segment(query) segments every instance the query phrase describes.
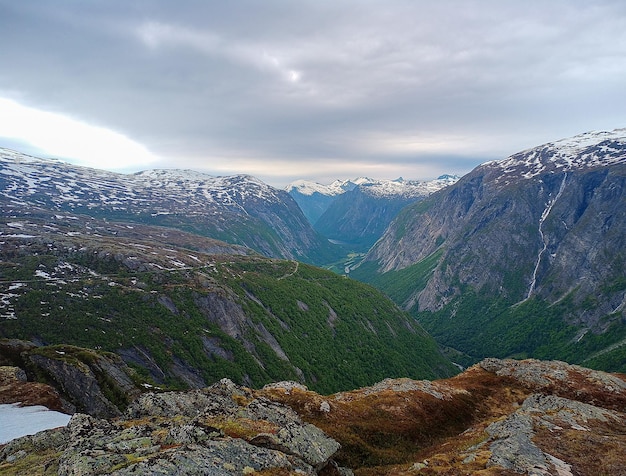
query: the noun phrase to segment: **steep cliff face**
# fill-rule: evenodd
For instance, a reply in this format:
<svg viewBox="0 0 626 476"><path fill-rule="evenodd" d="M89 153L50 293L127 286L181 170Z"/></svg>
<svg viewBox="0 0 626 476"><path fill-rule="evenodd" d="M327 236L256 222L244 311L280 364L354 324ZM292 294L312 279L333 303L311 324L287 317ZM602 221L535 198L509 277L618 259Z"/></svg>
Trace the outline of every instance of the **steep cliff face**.
<svg viewBox="0 0 626 476"><path fill-rule="evenodd" d="M544 308L559 304L559 311L552 309L554 319L572 325L582 333L589 329L595 333L615 332L623 319L626 300L626 256L623 251L626 245L626 129L609 133L592 133L538 147L515 155L503 161L483 164L452 186L404 210L366 257L364 269L376 269L380 280L390 285L394 275L406 274L426 263L413 285L403 282L404 289L397 293L405 308L422 313L428 329L437 333L437 324L456 316L459 329L471 332L471 320L476 319L473 334L479 335L485 322L477 317L486 313L479 308L499 303L498 314L511 313L510 306L517 305L524 309L534 303L543 303ZM476 351L472 343L464 351ZM364 279L375 280L371 274Z"/></svg>
<svg viewBox="0 0 626 476"><path fill-rule="evenodd" d="M382 234L391 221L403 207L424 197L421 196L392 196L378 195L369 191L367 187L361 186L338 197L321 216L313 226L321 234L331 239L347 245L358 251L364 252L371 247Z"/></svg>
<svg viewBox="0 0 626 476"><path fill-rule="evenodd" d="M40 405L69 414L79 411L99 417L108 417L119 416L126 406L142 393L145 381L117 355L68 345L46 346L38 346L30 342L13 339L0 339L0 363L11 365L10 367L0 367L6 369L19 369L22 373L22 379L6 379L5 385L0 385L0 402L5 403L20 403L24 405Z"/></svg>

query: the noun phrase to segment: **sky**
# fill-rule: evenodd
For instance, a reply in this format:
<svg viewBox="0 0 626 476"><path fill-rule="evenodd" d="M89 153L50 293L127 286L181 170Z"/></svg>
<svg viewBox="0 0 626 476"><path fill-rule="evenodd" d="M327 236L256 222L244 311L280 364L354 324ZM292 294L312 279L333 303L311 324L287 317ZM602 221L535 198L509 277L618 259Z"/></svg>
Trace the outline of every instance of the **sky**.
<svg viewBox="0 0 626 476"><path fill-rule="evenodd" d="M446 173L462 175L485 161L501 159L530 147L593 130L610 130L626 127L626 3L622 0L357 0L86 0L0 0L0 146L42 157L60 158L76 164L122 172L159 168L186 168L214 175L251 174L278 188L300 178L323 183L362 176L381 179L429 180Z"/></svg>

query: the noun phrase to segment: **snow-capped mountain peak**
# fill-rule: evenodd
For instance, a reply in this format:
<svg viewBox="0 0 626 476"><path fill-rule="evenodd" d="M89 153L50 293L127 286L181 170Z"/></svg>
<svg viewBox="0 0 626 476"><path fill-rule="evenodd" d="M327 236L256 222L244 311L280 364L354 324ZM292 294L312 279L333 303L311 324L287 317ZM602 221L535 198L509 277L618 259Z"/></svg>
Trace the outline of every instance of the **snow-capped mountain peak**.
<svg viewBox="0 0 626 476"><path fill-rule="evenodd" d="M339 195L345 191L342 189L343 181L337 180L328 185L321 184L316 182L304 180L296 180L288 185L285 189L288 193L297 192L302 195L311 196L315 194L315 193L327 196L332 196Z"/></svg>
<svg viewBox="0 0 626 476"><path fill-rule="evenodd" d="M292 194L295 192L305 196L311 196L317 194L331 197L340 195L346 192L351 191L360 186L364 193L381 197L388 196L425 196L457 181L459 177L451 175L444 175L432 181L422 181L406 180L401 177L394 180L377 180L366 177L344 180L336 180L329 185L325 185L315 182L304 180L298 180L293 182L286 187L286 191Z"/></svg>
<svg viewBox="0 0 626 476"><path fill-rule="evenodd" d="M562 170L566 171L610 165L620 163L626 163L626 128L610 131L588 132L569 138L559 140L526 150L513 155L504 160L487 162L481 166L494 168L500 171L502 176L499 181L506 180L513 177L531 178L546 172Z"/></svg>
<svg viewBox="0 0 626 476"><path fill-rule="evenodd" d="M67 212L84 217L95 216L119 221L149 223L195 231L206 236L246 246L269 256L307 259L317 253L326 253L330 248L329 244L317 236L296 204L286 193L248 175L240 175L217 177L191 170L150 170L133 174L124 174L73 165L61 161L35 158L8 149L0 149L0 206L8 210L45 210L53 217Z"/></svg>

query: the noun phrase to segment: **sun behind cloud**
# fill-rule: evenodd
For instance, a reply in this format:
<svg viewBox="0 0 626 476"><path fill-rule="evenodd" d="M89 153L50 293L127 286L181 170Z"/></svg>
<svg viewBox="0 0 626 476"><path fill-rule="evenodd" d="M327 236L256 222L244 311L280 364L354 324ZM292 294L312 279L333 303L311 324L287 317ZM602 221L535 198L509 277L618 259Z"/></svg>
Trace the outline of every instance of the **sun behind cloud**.
<svg viewBox="0 0 626 476"><path fill-rule="evenodd" d="M154 162L159 159L144 146L119 133L103 127L96 126L59 114L25 106L13 100L0 97L0 137L20 140L38 149L45 155L66 160L75 164L111 170L126 171L135 170Z"/></svg>

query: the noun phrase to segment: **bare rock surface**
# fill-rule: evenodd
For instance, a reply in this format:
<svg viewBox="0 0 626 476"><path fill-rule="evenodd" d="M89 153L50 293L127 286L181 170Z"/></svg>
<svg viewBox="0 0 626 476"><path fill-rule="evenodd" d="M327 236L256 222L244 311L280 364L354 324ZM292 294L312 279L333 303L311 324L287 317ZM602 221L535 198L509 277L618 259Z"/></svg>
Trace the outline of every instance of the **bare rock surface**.
<svg viewBox="0 0 626 476"><path fill-rule="evenodd" d="M183 392L148 392L135 399L120 417L105 419L77 412L66 427L14 440L0 449L0 474L35 474L34 468L45 468L46 473L70 476L98 474L128 475L141 474L261 474L350 475L365 475L378 474L410 476L421 474L508 476L519 474L539 476L580 476L602 474L626 474L626 417L624 401L626 394L621 374L609 374L559 362L521 361L487 359L455 377L437 382L389 379L370 387L324 396L298 386L281 383L258 390L242 387L225 378L207 388ZM9 379L19 379L19 370L6 370Z"/></svg>
<svg viewBox="0 0 626 476"><path fill-rule="evenodd" d="M527 398L519 409L504 419L491 424L485 430L489 437L480 447L487 445L491 453L487 466L499 466L519 473L533 475L559 475L572 474L570 465L542 448L535 441L537 431L543 428L551 432L568 429L578 432L592 432L590 427L600 423L611 423L624 426L624 414L583 403L551 395L533 394Z"/></svg>
<svg viewBox="0 0 626 476"><path fill-rule="evenodd" d="M295 411L281 404L262 398L255 398L251 390L235 385L225 378L212 386L201 390L183 392L146 393L134 401L120 418L104 419L81 413L74 414L67 427L14 440L0 451L0 465L17 461L30 452L58 450L58 475L73 476L99 474L123 475L142 474L174 474L185 475L208 474L244 474L267 470L313 475L327 468L338 468L331 459L341 446L314 425L302 421Z"/></svg>

